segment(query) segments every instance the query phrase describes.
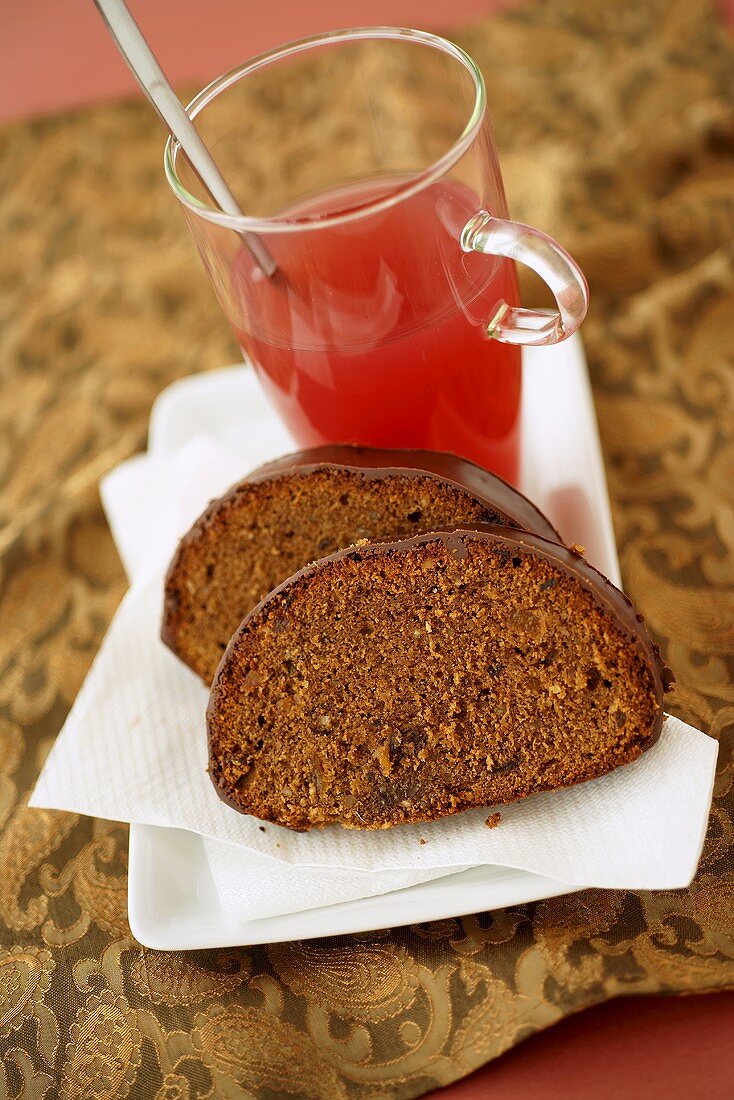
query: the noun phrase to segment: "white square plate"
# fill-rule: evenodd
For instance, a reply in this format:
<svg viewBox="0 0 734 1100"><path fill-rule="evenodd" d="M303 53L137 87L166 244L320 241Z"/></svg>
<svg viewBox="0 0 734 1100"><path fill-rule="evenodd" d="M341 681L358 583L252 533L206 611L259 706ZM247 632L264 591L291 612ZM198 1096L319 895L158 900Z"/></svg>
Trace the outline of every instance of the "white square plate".
<svg viewBox="0 0 734 1100"><path fill-rule="evenodd" d="M131 929L140 942L155 949L196 949L320 937L446 918L545 898L578 889L542 876L499 866L477 867L383 895L257 920L246 920L221 908L201 837L190 832L147 825L131 825L128 906ZM566 541L584 545L588 559L619 585L619 567L593 403L582 345L577 336L558 346L524 351L522 488L559 528ZM243 460L243 473L266 459L296 448L268 405L251 371L238 366L191 377L173 384L158 397L151 414L149 451L160 454L174 452L196 434L208 433Z"/></svg>

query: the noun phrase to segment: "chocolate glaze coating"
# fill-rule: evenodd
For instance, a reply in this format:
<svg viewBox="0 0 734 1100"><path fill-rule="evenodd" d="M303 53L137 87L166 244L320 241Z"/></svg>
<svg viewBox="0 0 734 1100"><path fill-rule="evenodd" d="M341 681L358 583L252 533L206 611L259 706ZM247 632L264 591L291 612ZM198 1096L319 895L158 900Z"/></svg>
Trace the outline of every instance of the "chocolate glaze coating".
<svg viewBox="0 0 734 1100"><path fill-rule="evenodd" d="M643 624L643 620L625 594L585 560L578 551L564 547L539 535L507 527L478 524L475 529L442 529L393 542L379 542L345 548L302 568L277 587L248 614L230 641L213 679L207 714L207 727L209 735L209 716L216 706L220 679L228 662L230 653L237 646L239 638L248 631L252 622L279 594L332 562L351 557L358 560L404 552L411 548L435 541L442 541L448 551L458 557L467 557L467 542L492 542L504 545L509 555L519 546L536 557L548 560L574 577L611 616L635 648L651 676L658 707L655 722L643 750L649 749L659 738L664 718L663 699L674 680L671 670L662 661L659 648L652 640ZM228 805L242 811L227 793L214 784L220 798ZM211 761L211 742L209 748Z"/></svg>
<svg viewBox="0 0 734 1100"><path fill-rule="evenodd" d="M527 498L507 482L472 462L449 453L415 449L385 449L342 444L330 444L282 456L256 469L244 480L256 483L301 471L305 474L319 467L345 468L368 479L380 480L398 474L408 477L422 477L427 472L470 493L490 508L521 528L534 531L553 541L561 541L561 536L539 509Z"/></svg>

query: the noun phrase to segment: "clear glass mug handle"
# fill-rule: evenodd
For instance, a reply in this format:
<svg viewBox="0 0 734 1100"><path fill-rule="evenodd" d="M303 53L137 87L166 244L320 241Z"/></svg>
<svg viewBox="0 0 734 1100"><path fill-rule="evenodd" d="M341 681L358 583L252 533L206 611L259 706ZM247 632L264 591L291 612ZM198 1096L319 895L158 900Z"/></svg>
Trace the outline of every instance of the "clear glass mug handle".
<svg viewBox="0 0 734 1100"><path fill-rule="evenodd" d="M588 287L583 273L569 254L551 238L533 227L497 218L482 210L470 219L461 234L461 246L463 250L507 257L529 266L545 281L555 297L558 310L537 310L521 308L502 302L487 328L487 335L502 342L518 345L546 345L560 342L577 330L586 315L589 300Z"/></svg>

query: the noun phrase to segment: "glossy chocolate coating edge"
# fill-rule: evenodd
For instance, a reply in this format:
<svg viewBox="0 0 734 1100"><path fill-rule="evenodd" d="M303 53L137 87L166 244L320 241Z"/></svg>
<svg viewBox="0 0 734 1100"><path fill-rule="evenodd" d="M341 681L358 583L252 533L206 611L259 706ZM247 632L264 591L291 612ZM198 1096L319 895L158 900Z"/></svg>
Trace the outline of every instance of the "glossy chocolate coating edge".
<svg viewBox="0 0 734 1100"><path fill-rule="evenodd" d="M450 483L468 493L521 528L534 531L554 541L561 541L561 536L536 505L506 481L468 460L447 452L413 449L392 449L365 447L346 444L330 444L286 455L260 466L244 479L248 483L257 483L300 472L305 475L319 468L342 468L368 479L380 480L398 475L417 478L428 474Z"/></svg>
<svg viewBox="0 0 734 1100"><path fill-rule="evenodd" d="M659 648L652 640L643 624L644 620L624 593L585 560L581 554L534 533L493 525L477 525L476 529L446 528L397 541L371 543L341 549L304 567L280 584L251 610L232 637L213 678L207 712L207 736L209 763L212 759L209 717L215 706L220 677L240 637L249 630L251 623L284 591L333 563L351 557L362 559L404 552L414 547L437 541L442 541L447 550L459 557L467 556L466 541L501 543L510 551L519 547L562 568L582 585L614 620L636 648L651 676L658 706L655 722L642 751L648 751L660 737L664 718L663 697L674 681L673 673L663 662ZM221 800L239 812L243 812L240 806L212 780L216 792Z"/></svg>

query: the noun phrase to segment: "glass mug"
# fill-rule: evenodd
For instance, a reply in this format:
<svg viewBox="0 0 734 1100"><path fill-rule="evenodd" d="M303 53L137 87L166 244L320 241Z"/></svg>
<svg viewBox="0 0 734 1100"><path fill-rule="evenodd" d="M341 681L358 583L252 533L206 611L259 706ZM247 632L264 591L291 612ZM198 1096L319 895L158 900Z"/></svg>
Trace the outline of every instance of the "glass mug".
<svg viewBox="0 0 734 1100"><path fill-rule="evenodd" d="M246 216L229 216L216 208L175 140L166 145L165 168L227 319L271 400L300 447L335 442L453 451L515 482L518 475L521 386L520 345L554 344L574 332L587 312L588 290L580 269L559 245L536 229L510 221L487 111L484 79L472 59L456 45L428 33L391 28L340 31L292 43L253 60L212 82L187 107ZM556 299L556 310L521 309L513 261L527 263L544 279Z"/></svg>

